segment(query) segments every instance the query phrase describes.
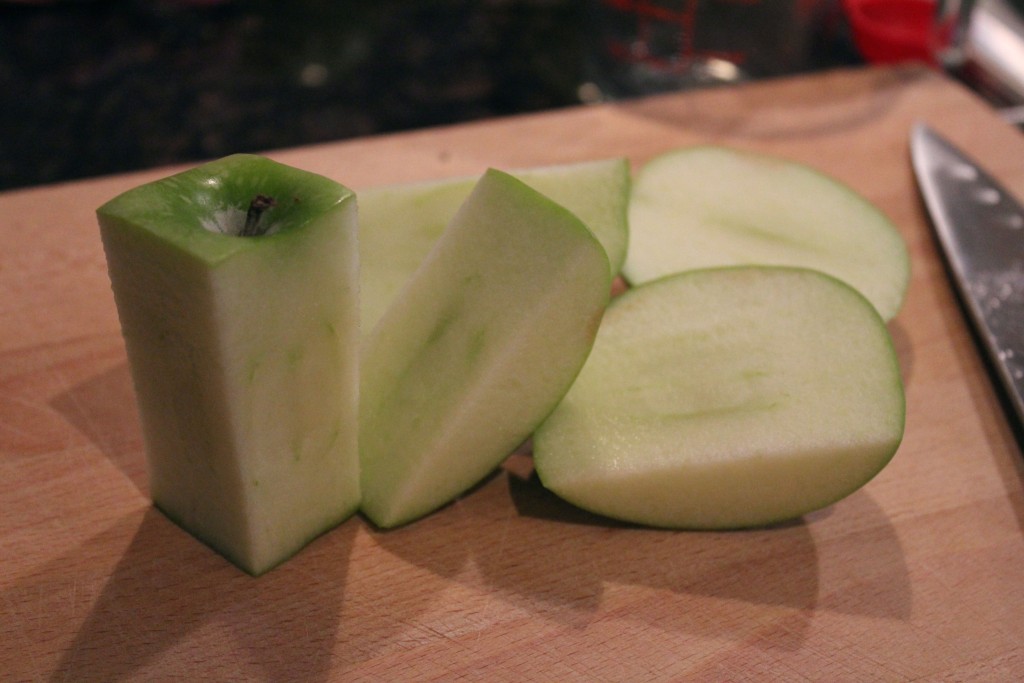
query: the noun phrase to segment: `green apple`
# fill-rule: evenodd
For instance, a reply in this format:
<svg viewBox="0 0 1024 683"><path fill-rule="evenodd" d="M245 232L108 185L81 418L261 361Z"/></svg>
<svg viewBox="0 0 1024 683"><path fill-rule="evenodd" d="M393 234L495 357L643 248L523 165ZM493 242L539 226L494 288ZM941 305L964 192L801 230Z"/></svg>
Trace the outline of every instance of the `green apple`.
<svg viewBox="0 0 1024 683"><path fill-rule="evenodd" d="M425 257L475 185L478 177L460 177L444 180L384 186L359 191L362 329L364 336L368 335L402 287ZM625 257L628 235L626 216L631 176L628 163L623 157L568 164L536 167L511 172L515 177L572 211L584 222L606 249L612 274L617 274Z"/></svg>
<svg viewBox="0 0 1024 683"><path fill-rule="evenodd" d="M833 503L861 487L887 464L901 441L906 411L899 367L886 326L872 305L850 286L818 271L788 267L748 266L696 270L662 278L629 290L610 304L588 361L563 401L533 435L535 469L544 486L579 507L619 520L662 527L708 529L751 527L791 519Z"/></svg>
<svg viewBox="0 0 1024 683"><path fill-rule="evenodd" d="M574 214L505 172L487 170L423 262L364 342L361 370L360 439L363 513L380 528L405 524L446 504L481 480L527 437L563 396L587 357L609 296L611 278L607 255L599 242Z"/></svg>
<svg viewBox="0 0 1024 683"><path fill-rule="evenodd" d="M356 511L359 502L357 432L359 335L356 203L354 193L333 181L256 156L236 155L130 190L100 207L97 213L144 432L153 502L168 516L250 574L262 574Z"/></svg>
<svg viewBox="0 0 1024 683"><path fill-rule="evenodd" d="M806 166L774 157L710 146L677 149L650 160L640 171L633 185L629 211L630 247L622 273L631 284L639 284L659 277L694 268L751 264L802 266L829 273L863 292L887 321L895 316L901 306L909 280L909 259L906 246L896 228L884 214L850 188Z"/></svg>

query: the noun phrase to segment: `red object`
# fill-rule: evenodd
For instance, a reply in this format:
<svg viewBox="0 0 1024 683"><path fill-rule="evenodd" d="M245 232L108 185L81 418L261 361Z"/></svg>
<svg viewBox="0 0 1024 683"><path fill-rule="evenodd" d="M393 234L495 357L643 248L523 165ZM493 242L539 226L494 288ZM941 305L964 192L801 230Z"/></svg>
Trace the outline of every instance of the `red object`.
<svg viewBox="0 0 1024 683"><path fill-rule="evenodd" d="M933 0L843 0L844 8L853 33L854 43L864 59L873 63L891 63L909 61L922 61L935 64L935 48L938 42L937 28L935 24L936 4Z"/></svg>

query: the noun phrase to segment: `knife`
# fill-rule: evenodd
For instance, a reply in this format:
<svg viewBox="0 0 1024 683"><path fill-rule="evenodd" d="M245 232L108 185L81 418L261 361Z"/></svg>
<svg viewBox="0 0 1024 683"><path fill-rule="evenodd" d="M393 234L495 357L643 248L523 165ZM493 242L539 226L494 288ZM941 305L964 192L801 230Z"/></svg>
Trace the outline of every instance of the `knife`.
<svg viewBox="0 0 1024 683"><path fill-rule="evenodd" d="M967 316L1005 391L1019 434L1024 428L1024 207L979 165L926 125L918 123L911 131L911 157L920 190Z"/></svg>

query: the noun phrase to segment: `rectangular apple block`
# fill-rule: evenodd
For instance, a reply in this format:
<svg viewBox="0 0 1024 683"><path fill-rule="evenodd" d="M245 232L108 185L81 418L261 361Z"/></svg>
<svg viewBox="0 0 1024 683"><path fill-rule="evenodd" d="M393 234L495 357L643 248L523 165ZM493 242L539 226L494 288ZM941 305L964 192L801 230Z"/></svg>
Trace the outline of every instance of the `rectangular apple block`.
<svg viewBox="0 0 1024 683"><path fill-rule="evenodd" d="M358 508L357 404L359 330L356 197L350 190L328 179L256 156L236 155L128 191L100 207L97 213L142 423L153 503L166 515L247 572L257 576L284 561L317 536L344 520ZM257 236L239 236L247 224Z"/></svg>

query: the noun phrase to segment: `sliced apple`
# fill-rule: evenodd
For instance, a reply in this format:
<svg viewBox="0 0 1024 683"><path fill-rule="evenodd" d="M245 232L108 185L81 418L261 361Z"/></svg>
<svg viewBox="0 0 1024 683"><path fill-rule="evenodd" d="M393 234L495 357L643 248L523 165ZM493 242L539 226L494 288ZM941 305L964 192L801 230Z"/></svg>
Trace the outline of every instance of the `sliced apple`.
<svg viewBox="0 0 1024 683"><path fill-rule="evenodd" d="M895 226L882 212L848 187L804 165L763 155L710 146L673 150L648 162L638 173L633 186L629 212L630 246L622 273L630 283L637 284L685 270L707 267L752 264L801 266L827 272L863 292L887 321L895 316L901 306L909 280L909 259L906 246Z"/></svg>
<svg viewBox="0 0 1024 683"><path fill-rule="evenodd" d="M902 438L905 410L901 375L885 322L864 297L840 281L814 270L752 266L696 270L657 280L628 291L610 304L588 362L564 400L533 436L535 468L544 486L575 505L615 519L662 527L707 529L757 526L794 518L836 502L868 482L893 456Z"/></svg>
<svg viewBox="0 0 1024 683"><path fill-rule="evenodd" d="M359 502L357 436L358 305L357 232L354 194L334 181L254 156L236 155L130 190L98 208L98 218L137 397L147 450L151 493L157 508L252 575L263 573L354 512Z"/></svg>
<svg viewBox="0 0 1024 683"><path fill-rule="evenodd" d="M399 526L437 509L480 481L526 438L565 393L586 359L609 296L611 273L604 249L580 220L563 207L504 172L487 170L427 257L364 343L361 381L360 440L364 514L381 528Z"/></svg>
<svg viewBox="0 0 1024 683"><path fill-rule="evenodd" d="M478 177L461 177L437 181L392 185L359 191L360 218L361 298L363 336L367 335L424 258L475 185ZM625 257L628 237L626 217L630 180L630 169L625 158L610 159L532 168L511 172L514 176L573 212L584 222L607 251L612 275L617 274Z"/></svg>

